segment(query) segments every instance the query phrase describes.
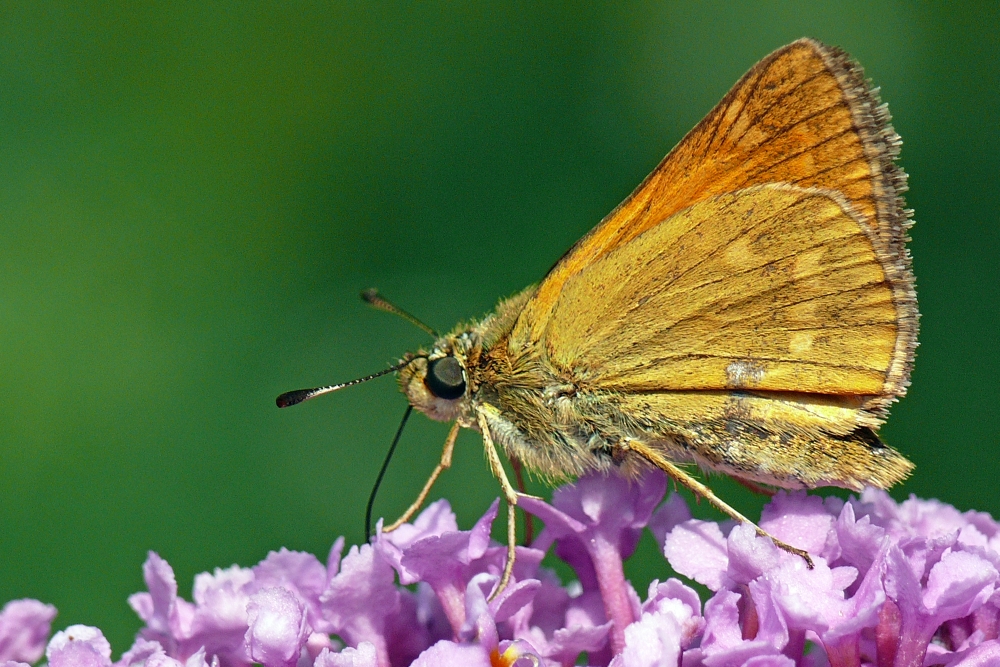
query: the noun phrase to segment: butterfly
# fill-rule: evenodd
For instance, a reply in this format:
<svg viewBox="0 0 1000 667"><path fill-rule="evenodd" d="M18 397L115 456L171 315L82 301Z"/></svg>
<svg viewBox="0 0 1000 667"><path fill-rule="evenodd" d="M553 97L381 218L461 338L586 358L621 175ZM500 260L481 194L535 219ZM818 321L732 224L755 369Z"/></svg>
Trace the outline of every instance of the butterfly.
<svg viewBox="0 0 1000 667"><path fill-rule="evenodd" d="M286 405L393 371L411 406L435 420L452 422L440 462L414 503L386 532L412 518L441 472L448 467L460 428L481 432L488 461L508 506L508 559L494 596L509 582L515 554L514 509L520 497L504 470L503 455L549 481L567 480L592 471L615 471L634 478L655 467L738 522L752 523L681 466L688 464L730 476L752 488L888 487L906 478L914 466L876 435L891 403L906 393L917 340L918 310L906 241L911 213L903 207L906 175L895 163L901 141L861 68L841 50L802 38L759 61L626 199L559 259L540 283L500 302L493 313L437 337L430 348L407 354L396 367L350 383L284 394L278 404ZM375 305L413 318L370 291L366 298ZM808 553L776 540L779 546L810 561Z"/></svg>

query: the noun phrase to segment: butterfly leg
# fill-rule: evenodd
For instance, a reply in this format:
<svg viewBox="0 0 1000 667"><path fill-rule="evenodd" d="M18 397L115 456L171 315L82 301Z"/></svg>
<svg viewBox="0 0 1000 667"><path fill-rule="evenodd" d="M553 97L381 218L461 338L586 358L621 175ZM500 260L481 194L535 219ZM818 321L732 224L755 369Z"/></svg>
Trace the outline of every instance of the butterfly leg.
<svg viewBox="0 0 1000 667"><path fill-rule="evenodd" d="M440 474L451 466L453 451L460 427L456 421L452 426L446 439L440 461L431 474L417 498L403 514L394 522L382 530L386 533L391 532L412 518L422 505Z"/></svg>
<svg viewBox="0 0 1000 667"><path fill-rule="evenodd" d="M504 469L490 431L487 415L485 411L481 410L477 412L477 418L483 438L486 456L494 476L498 479L507 504L507 526L508 530L507 543L507 561L500 581L488 599L492 600L509 584L516 557L516 519L515 510L518 500L518 495L509 480Z"/></svg>
<svg viewBox="0 0 1000 667"><path fill-rule="evenodd" d="M716 496L713 491L666 458L653 448L641 442L634 440L628 440L622 445L627 449L635 452L665 472L678 483L696 495L704 498L721 512L738 522L752 525L759 535L770 539L781 549L804 559L809 569L813 569L814 565L808 552L791 546L775 538Z"/></svg>

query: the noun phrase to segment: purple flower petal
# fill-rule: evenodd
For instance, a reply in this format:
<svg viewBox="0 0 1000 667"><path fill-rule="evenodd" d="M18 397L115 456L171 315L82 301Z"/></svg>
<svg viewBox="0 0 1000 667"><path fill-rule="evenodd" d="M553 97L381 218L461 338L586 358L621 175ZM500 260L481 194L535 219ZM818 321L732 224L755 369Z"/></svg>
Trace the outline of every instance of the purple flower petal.
<svg viewBox="0 0 1000 667"><path fill-rule="evenodd" d="M798 643L797 650L801 652L804 642L804 634L800 631L793 633L782 610L776 603L769 589L764 586L761 578L744 587L741 601L743 605L743 626L744 636L755 641L761 641L775 649L781 649L794 655L796 650L790 650L790 644L794 641ZM748 620L752 614L754 627Z"/></svg>
<svg viewBox="0 0 1000 667"><path fill-rule="evenodd" d="M254 594L250 599L247 609L249 626L245 636L248 652L252 659L268 667L290 667L297 663L310 630L306 617L306 610L302 601L290 590L280 587L271 587Z"/></svg>
<svg viewBox="0 0 1000 667"><path fill-rule="evenodd" d="M316 659L313 667L378 667L377 653L374 645L368 642L363 642L356 648L349 647L338 653L334 653L325 648Z"/></svg>
<svg viewBox="0 0 1000 667"><path fill-rule="evenodd" d="M476 616L468 616L466 609L466 592L470 581L482 572L497 576L492 580L497 582L506 562L506 547L491 546L490 531L498 511L498 499L469 531L455 531L426 535L401 549L380 534L375 545L390 558L399 558L397 567L401 583L424 582L433 589L452 628L454 637L460 636L464 628L476 622ZM518 546L511 586L532 577L544 555L542 551ZM451 522L437 521L434 525L439 528Z"/></svg>
<svg viewBox="0 0 1000 667"><path fill-rule="evenodd" d="M100 630L91 626L79 625L73 625L55 634L44 651L50 667L111 667L111 646Z"/></svg>
<svg viewBox="0 0 1000 667"><path fill-rule="evenodd" d="M807 551L812 555L824 558L829 562L837 558L841 554L834 528L835 519L840 513L844 503L836 497L822 498L818 496L810 496L803 492L778 492L764 508L759 523L760 527L778 539Z"/></svg>
<svg viewBox="0 0 1000 667"><path fill-rule="evenodd" d="M483 647L476 644L460 644L446 640L442 640L432 646L425 651L412 663L411 667L492 667L489 654Z"/></svg>
<svg viewBox="0 0 1000 667"><path fill-rule="evenodd" d="M743 663L742 667L795 667L796 662L787 656L777 654L775 655L762 655L753 657L747 660Z"/></svg>
<svg viewBox="0 0 1000 667"><path fill-rule="evenodd" d="M157 642L147 641L140 638L129 651L124 654L119 662L115 663L114 667L218 667L218 662L214 660L211 666L206 662L204 649L199 650L192 655L183 663L167 655L162 646Z"/></svg>
<svg viewBox="0 0 1000 667"><path fill-rule="evenodd" d="M405 584L426 581L436 588L435 584L449 584L463 587L468 583L461 574L467 565L484 554L489 544L491 526L498 513L499 500L495 500L491 506L470 531L456 531L426 536L407 546L401 560L400 581Z"/></svg>
<svg viewBox="0 0 1000 667"><path fill-rule="evenodd" d="M510 619L514 637L526 641L537 650L538 655L560 664L574 664L580 653L598 651L606 645L611 623L605 620L603 605L598 593L584 593L572 598L568 591L561 586L553 573L543 570L539 575L539 588L531 603Z"/></svg>
<svg viewBox="0 0 1000 667"><path fill-rule="evenodd" d="M533 579L527 579L508 586L489 604L495 622L504 622L532 601L541 586L541 581ZM491 591L496 581L490 583Z"/></svg>
<svg viewBox="0 0 1000 667"><path fill-rule="evenodd" d="M723 590L715 594L705 605L705 615L706 623L701 645L703 664L707 667L727 667L731 665L742 665L754 657L779 655L789 640L787 630L783 630L780 618L770 612L774 606L767 604L755 611L765 620L760 621L752 636L745 637L740 615L741 593Z"/></svg>
<svg viewBox="0 0 1000 667"><path fill-rule="evenodd" d="M527 636L522 638L539 647L538 651L539 655L562 664L575 664L577 658L581 652L595 652L605 647L611 626L611 621L599 626L585 625L576 625L558 629L553 632L551 638Z"/></svg>
<svg viewBox="0 0 1000 667"><path fill-rule="evenodd" d="M777 568L761 579L761 585L766 587L781 610L790 627L803 630L811 630L819 634L825 633L831 625L841 618L848 608L843 591L856 577L857 571L852 568L829 568L823 560L817 558L813 569L809 569L803 564L799 567L784 566Z"/></svg>
<svg viewBox="0 0 1000 667"><path fill-rule="evenodd" d="M702 641L703 646L712 647L716 646L722 649L730 648L739 644L743 641L743 631L740 621L740 614L739 610L740 594L732 591L722 590L709 599L705 606L706 627Z"/></svg>
<svg viewBox="0 0 1000 667"><path fill-rule="evenodd" d="M404 523L396 530L390 533L382 532L380 522L375 543L399 574L401 584L408 585L420 580L419 574L410 571L403 566L401 561L405 551L416 542L429 537L436 537L449 533L458 533L458 528L456 519L447 500L441 499L431 504L421 512L412 524Z"/></svg>
<svg viewBox="0 0 1000 667"><path fill-rule="evenodd" d="M400 560L401 567L400 576L401 583L411 583L415 581L424 581L429 584L438 596L446 615L457 634L465 623L465 588L475 572L470 571L470 564L484 554L489 542L489 531L498 511L498 501L494 501L487 513L479 520L472 530L452 532L423 538L408 547Z"/></svg>
<svg viewBox="0 0 1000 667"><path fill-rule="evenodd" d="M752 525L740 524L731 529L727 542L728 564L725 577L733 584L747 584L761 576L765 572L774 569L783 561L794 561L794 565L801 568L805 567L804 561L800 558L779 550L770 539L758 535Z"/></svg>
<svg viewBox="0 0 1000 667"><path fill-rule="evenodd" d="M695 592L674 579L663 584L651 583L649 599L644 606L640 620L625 628L625 647L611 662L611 667L653 667L678 664L682 650L688 648L696 636L702 632L704 621L699 615L700 603Z"/></svg>
<svg viewBox="0 0 1000 667"><path fill-rule="evenodd" d="M158 653L164 653L164 649L159 642L153 641L138 637L131 648L123 654L120 660L115 663L115 667L140 667L145 664L147 659L151 656Z"/></svg>
<svg viewBox="0 0 1000 667"><path fill-rule="evenodd" d="M946 622L941 631L942 636L955 651L963 650L975 645L976 641L997 639L1000 635L1000 610L997 606L1000 596L995 594L989 602L966 617Z"/></svg>
<svg viewBox="0 0 1000 667"><path fill-rule="evenodd" d="M421 625L426 628L429 641L421 650L441 639L447 639L454 638L455 632L445 613L438 596L426 582L420 582L414 595L415 611Z"/></svg>
<svg viewBox="0 0 1000 667"><path fill-rule="evenodd" d="M838 518L834 528L841 552L841 560L857 568L863 576L871 566L879 552L886 535L885 529L871 522L871 517L866 515L856 520L854 505L850 502L845 504Z"/></svg>
<svg viewBox="0 0 1000 667"><path fill-rule="evenodd" d="M218 658L214 657L210 663L206 659L205 649L203 648L197 651L189 657L184 663L184 667L219 667L219 663Z"/></svg>
<svg viewBox="0 0 1000 667"><path fill-rule="evenodd" d="M942 619L964 617L984 604L993 594L998 573L991 563L977 555L961 551L945 552L940 560L933 565L927 578L926 590L923 595L923 605Z"/></svg>
<svg viewBox="0 0 1000 667"><path fill-rule="evenodd" d="M195 602L193 606L177 600L178 618L190 618L187 622L172 622L171 626L178 643L177 651L167 651L174 657L185 660L203 647L210 656L217 656L225 664L249 664L250 659L246 652L245 639L247 628L247 610L254 578L252 570L234 566L226 569L216 568L213 574L203 573L196 575L193 596Z"/></svg>
<svg viewBox="0 0 1000 667"><path fill-rule="evenodd" d="M339 573L340 562L345 542L344 537L340 536L334 542L328 555L326 567L327 567L327 582Z"/></svg>
<svg viewBox="0 0 1000 667"><path fill-rule="evenodd" d="M320 598L326 588L328 580L328 570L313 554L291 551L283 548L277 552L270 552L267 557L252 569L254 576L254 589L259 590L279 586L293 592L307 608L309 625L318 630L326 630L322 615Z"/></svg>
<svg viewBox="0 0 1000 667"><path fill-rule="evenodd" d="M331 582L321 599L325 616L336 632L349 643L356 646L363 641L371 642L377 650L380 665L385 666L389 664L388 650L385 634L388 618L400 609L400 593L395 586L393 568L372 545L353 546L347 556L342 560L340 572Z"/></svg>
<svg viewBox="0 0 1000 667"><path fill-rule="evenodd" d="M696 581L714 591L722 589L727 583L727 572L729 561L726 539L717 523L691 519L678 525L665 536L664 553L671 566L676 572Z"/></svg>
<svg viewBox="0 0 1000 667"><path fill-rule="evenodd" d="M408 665L424 650L436 640L453 636L446 620L440 612L440 605L436 606L430 617L421 615L421 604L419 596L405 589L400 591L400 606L397 612L387 617L386 622L385 635L391 665ZM447 628L447 633L439 632L441 624ZM432 599L437 597L431 594Z"/></svg>
<svg viewBox="0 0 1000 667"><path fill-rule="evenodd" d="M643 603L641 611L645 613L655 611L659 602L663 600L678 600L689 607L693 616L700 616L701 602L696 591L685 585L675 577L661 583L656 579L649 584L647 601Z"/></svg>
<svg viewBox="0 0 1000 667"><path fill-rule="evenodd" d="M595 569L583 539L578 537L587 534L588 526L540 499L526 497L519 500L520 507L545 523L545 528L533 543L533 547L546 551L556 542L556 555L570 565L575 571L585 591L595 590L599 588Z"/></svg>
<svg viewBox="0 0 1000 667"><path fill-rule="evenodd" d="M676 622L680 632L679 643L682 648L687 648L696 636L700 636L704 628L704 620L701 616L701 605L697 593L676 579L671 579L661 584L654 580L649 587L649 595L647 600L642 606L642 615L670 615Z"/></svg>
<svg viewBox="0 0 1000 667"><path fill-rule="evenodd" d="M985 642L955 658L946 664L946 667L994 667L1000 664L1000 641L993 640Z"/></svg>
<svg viewBox="0 0 1000 667"><path fill-rule="evenodd" d="M482 573L473 578L469 583L466 595L467 619L474 619L470 628L468 623L462 634L464 638L476 641L490 656L490 661L495 665L512 665L522 657L532 656L537 662L539 657L533 647L522 639L501 644L496 623L503 621L530 603L541 584L538 580L527 580L508 587L495 600L487 602L485 594L494 588L499 578L497 575Z"/></svg>
<svg viewBox="0 0 1000 667"><path fill-rule="evenodd" d="M129 603L146 625L146 635L167 642L172 634L177 634L174 626L177 602L177 585L173 570L168 563L151 550L143 566L144 579L149 592L137 593L129 597Z"/></svg>
<svg viewBox="0 0 1000 667"><path fill-rule="evenodd" d="M666 489L666 477L660 471L649 471L640 481L632 481L615 474L591 474L580 478L574 483L559 488L553 494L552 506L587 527L589 532L602 534L615 546L623 558L627 558L633 553L642 530L649 522L653 511L662 499Z"/></svg>
<svg viewBox="0 0 1000 667"><path fill-rule="evenodd" d="M610 667L659 667L663 665L676 665L679 661L681 650L681 640L682 630L681 625L672 614L654 613L644 613L640 620L628 626L625 630L625 647L610 663Z"/></svg>
<svg viewBox="0 0 1000 667"><path fill-rule="evenodd" d="M898 520L907 530L912 535L917 535L927 538L933 538L952 534L959 531L968 524L967 518L955 508L935 499L925 500L913 496L899 505L896 514Z"/></svg>
<svg viewBox="0 0 1000 667"><path fill-rule="evenodd" d="M497 503L468 531L458 531L447 502L436 503L396 534L379 533L374 544L353 548L342 561L343 538L335 542L325 565L310 554L279 550L251 569L235 567L196 576L193 603L179 598L173 569L153 552L143 565L148 591L129 598L145 625L132 647L112 666L110 647L98 629L77 625L55 635L46 649L50 667L209 667L249 667L254 660L268 667L372 667L444 665L507 667L573 665L584 651L593 667L679 666L684 667L854 667L875 663L884 667L976 667L1000 662L1000 525L987 515L913 498L898 505L885 493L870 490L844 503L795 493L778 495L765 509L761 525L773 535L811 551L815 569L756 534L754 527L691 520L685 504L677 495L652 512L663 493L664 478L654 475L645 487L612 476L590 475L558 491L552 504L524 497L524 507L547 523L535 546L551 547L575 569L580 580L563 586L552 572L540 567L543 550L520 547L512 581L492 602L487 599L502 571L507 550L489 540ZM624 576L622 562L649 523L674 569L717 590L703 607L696 592L676 579L652 583L643 603ZM0 611L0 667L19 667L25 663L1 661L4 656L34 657L46 635L55 609L34 601L15 601ZM396 585L395 571L403 582L417 582L416 592ZM342 650L333 632L355 647ZM806 656L807 639L817 648Z"/></svg>
<svg viewBox="0 0 1000 667"><path fill-rule="evenodd" d="M543 665L544 662L531 644L523 640L501 640L498 650L490 652L490 662L493 667L515 667L519 665Z"/></svg>
<svg viewBox="0 0 1000 667"><path fill-rule="evenodd" d="M824 619L828 629L819 636L826 650L830 663L836 667L859 664L861 650L862 631L876 628L880 620L880 612L886 602L886 598L882 583L887 549L883 548L879 553L852 597L834 613L831 609Z"/></svg>
<svg viewBox="0 0 1000 667"><path fill-rule="evenodd" d="M110 667L111 663L110 658L102 655L90 644L83 642L74 642L52 652L48 660L49 667Z"/></svg>
<svg viewBox="0 0 1000 667"><path fill-rule="evenodd" d="M458 527L455 515L446 499L439 499L426 507L412 523L405 523L391 533L382 533L387 541L400 549L405 549L417 541L426 537L438 536L448 532L458 532Z"/></svg>
<svg viewBox="0 0 1000 667"><path fill-rule="evenodd" d="M968 615L984 604L994 592L998 574L992 564L975 554L951 551L956 544L954 535L948 548L948 540L912 540L902 545L915 556L909 557L899 545L890 546L886 562L885 588L887 597L892 600L898 611L900 622L899 639L894 648L896 664L915 664L922 660L928 646L938 627L949 620ZM926 575L926 589L920 580Z"/></svg>
<svg viewBox="0 0 1000 667"><path fill-rule="evenodd" d="M648 523L656 506L666 491L666 477L660 471L649 471L641 481L631 482L616 474L590 474L556 490L551 505L529 497L521 499L522 508L545 521L546 527L540 539L548 533L560 543L556 553L574 566L586 591L595 586L600 590L608 619L612 621L611 642L613 651L620 652L624 645L624 629L636 619L637 606L635 593L624 577L622 560L632 554L638 542L641 531ZM582 552L589 556L589 564L582 557Z"/></svg>
<svg viewBox="0 0 1000 667"><path fill-rule="evenodd" d="M167 655L161 651L153 654L147 658L143 664L144 667L185 667L185 664Z"/></svg>
<svg viewBox="0 0 1000 667"><path fill-rule="evenodd" d="M43 655L51 626L51 622L57 614L56 607L31 599L9 601L0 612L0 661L22 661L32 663L36 661Z"/></svg>

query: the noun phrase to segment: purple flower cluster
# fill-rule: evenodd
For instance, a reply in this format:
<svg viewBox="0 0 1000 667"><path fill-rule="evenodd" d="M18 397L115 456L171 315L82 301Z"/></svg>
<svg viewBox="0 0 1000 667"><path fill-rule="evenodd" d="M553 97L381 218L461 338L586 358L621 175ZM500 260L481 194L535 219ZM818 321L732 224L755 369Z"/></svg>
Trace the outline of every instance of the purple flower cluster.
<svg viewBox="0 0 1000 667"><path fill-rule="evenodd" d="M0 661L12 667L47 656L49 667L241 667L259 663L267 667L550 667L576 665L585 653L586 664L616 667L849 667L966 667L1000 665L1000 525L987 515L913 498L897 505L885 492L870 490L851 500L781 493L764 509L759 525L775 537L810 551L816 567L780 550L748 526L692 519L686 504L676 493L663 502L667 480L654 472L633 485L615 476L590 475L555 491L551 504L525 496L520 504L546 525L531 547L519 547L512 581L496 599L487 599L502 574L506 549L489 538L497 503L468 531L461 531L446 500L431 504L414 522L343 554L343 538L335 542L325 565L310 554L280 550L252 568L231 567L196 576L192 602L179 597L173 570L153 552L143 567L148 590L128 600L145 624L132 648L113 663L109 644L97 628L77 625L57 633L45 644L55 609L32 600L11 601L0 614ZM675 577L651 583L643 601L624 576L623 561L633 553L643 529L650 528L672 569L712 591L704 605L696 591ZM565 585L540 562L549 548L574 569L577 580Z"/></svg>

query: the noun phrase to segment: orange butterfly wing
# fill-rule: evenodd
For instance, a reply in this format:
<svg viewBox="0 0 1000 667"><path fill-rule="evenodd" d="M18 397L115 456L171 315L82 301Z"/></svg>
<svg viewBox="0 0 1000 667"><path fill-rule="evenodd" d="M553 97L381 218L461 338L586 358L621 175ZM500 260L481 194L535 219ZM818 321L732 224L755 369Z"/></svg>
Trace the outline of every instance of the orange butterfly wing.
<svg viewBox="0 0 1000 667"><path fill-rule="evenodd" d="M909 213L902 208L901 192L905 189L905 175L894 163L900 140L888 123L888 113L864 80L863 73L843 52L804 38L773 53L751 69L722 101L684 138L629 197L586 235L554 266L520 314L508 340L511 347L522 349L546 344L548 357L559 357L557 336L546 336L568 281L591 265L687 208L712 197L774 182L832 191L851 217L870 228L870 238L887 273L894 275L897 302L888 362L880 370L883 390L873 392L869 382L862 392L855 383L825 380L813 387L805 380L796 389L831 394L883 394L895 397L905 392L916 338L916 314L905 234ZM686 379L682 386L673 386L666 373L663 389L726 388L725 378ZM621 273L621 282L646 282L645 267L635 265ZM653 390L647 376L636 389ZM617 377L616 386L625 390L628 378Z"/></svg>

